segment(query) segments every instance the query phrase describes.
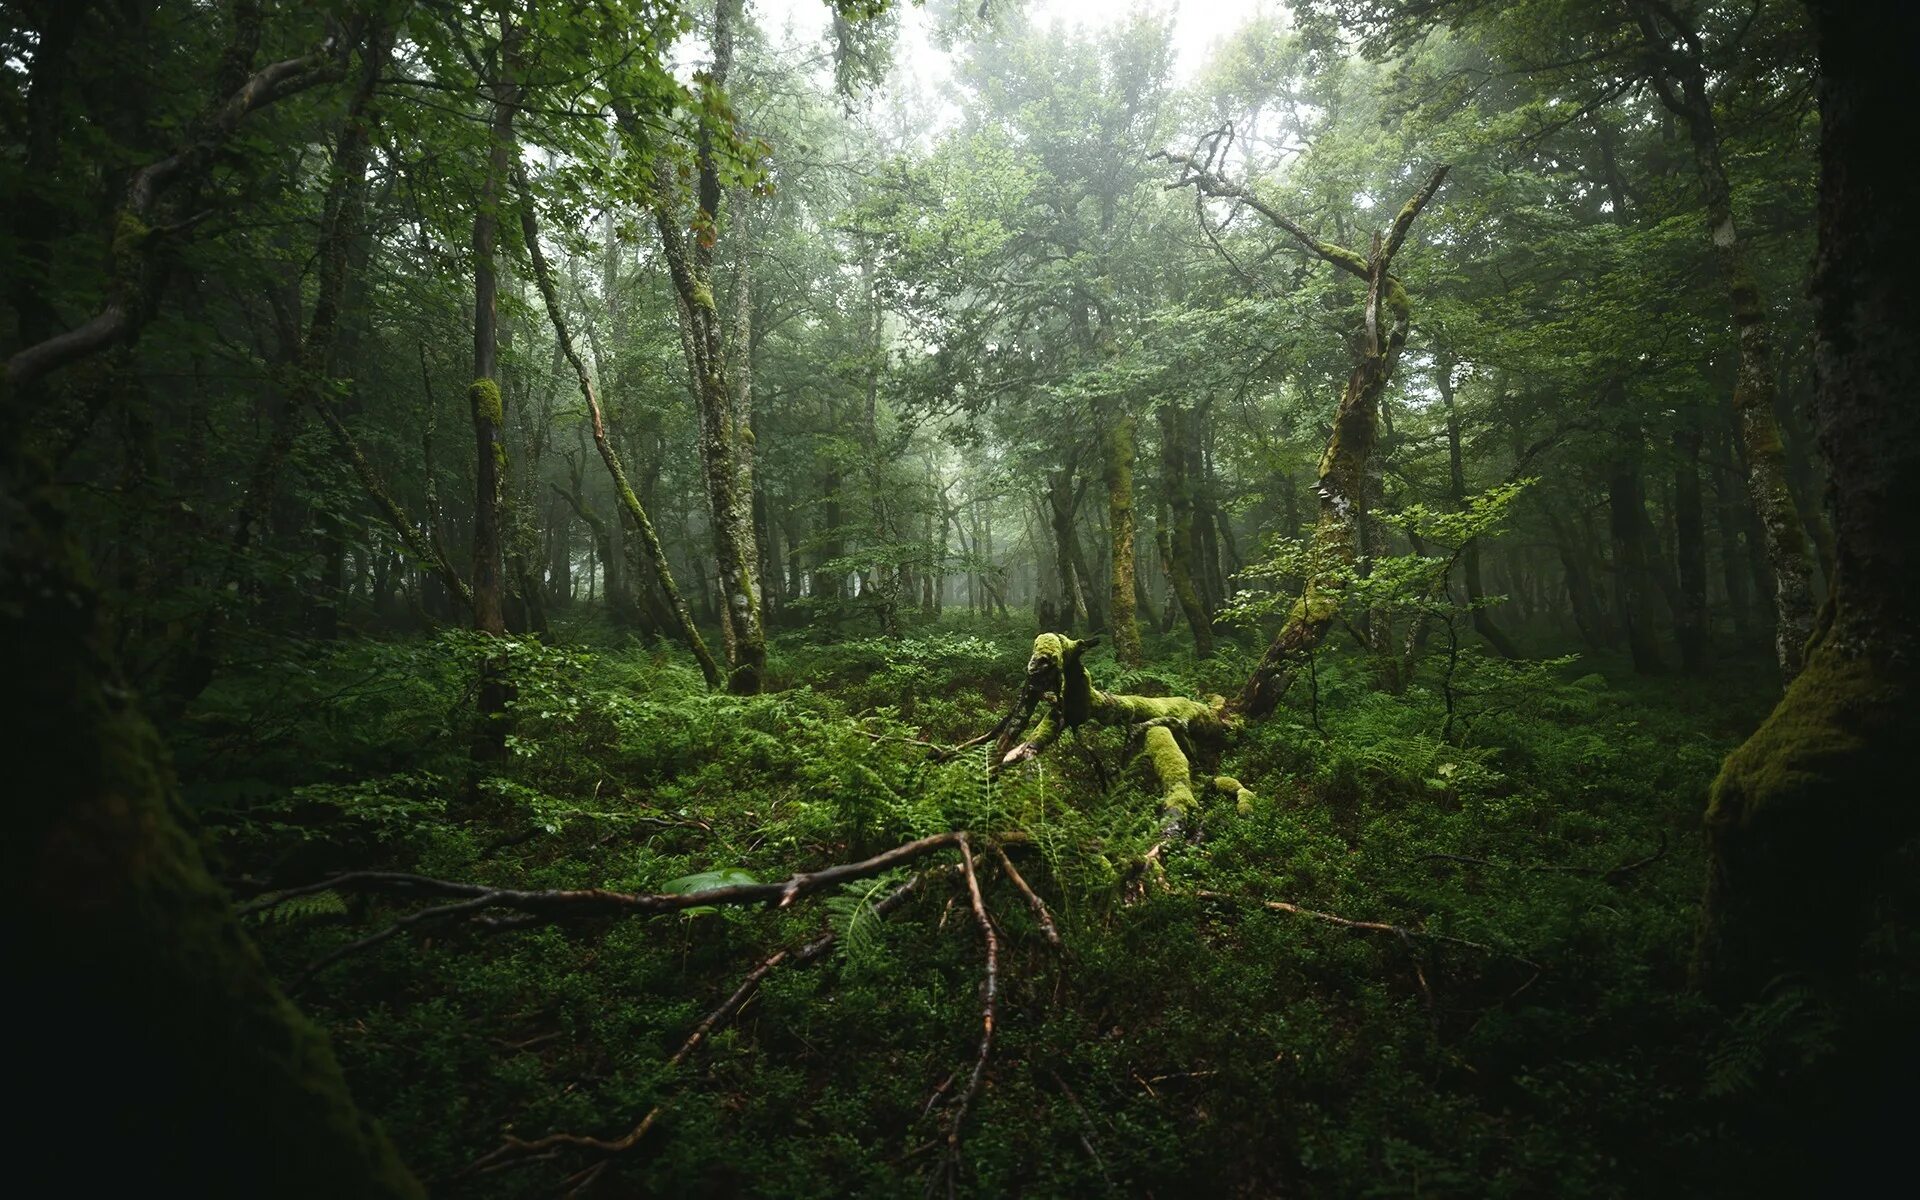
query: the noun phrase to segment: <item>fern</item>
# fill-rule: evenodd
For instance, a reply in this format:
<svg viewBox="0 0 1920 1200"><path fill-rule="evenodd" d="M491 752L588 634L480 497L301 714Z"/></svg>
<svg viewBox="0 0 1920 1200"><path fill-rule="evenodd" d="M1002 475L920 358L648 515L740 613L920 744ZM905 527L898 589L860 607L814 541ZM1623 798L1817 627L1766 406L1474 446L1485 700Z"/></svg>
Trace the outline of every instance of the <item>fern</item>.
<svg viewBox="0 0 1920 1200"><path fill-rule="evenodd" d="M321 918L346 916L347 910L344 901L338 893L328 890L307 895L297 896L249 914L247 920L261 926L290 926L307 923Z"/></svg>

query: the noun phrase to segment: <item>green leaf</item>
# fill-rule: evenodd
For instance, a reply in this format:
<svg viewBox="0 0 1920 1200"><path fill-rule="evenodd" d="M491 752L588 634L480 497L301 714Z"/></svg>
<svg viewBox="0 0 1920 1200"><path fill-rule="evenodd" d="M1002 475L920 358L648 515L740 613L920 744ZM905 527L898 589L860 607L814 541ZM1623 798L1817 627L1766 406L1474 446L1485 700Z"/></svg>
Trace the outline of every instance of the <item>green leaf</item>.
<svg viewBox="0 0 1920 1200"><path fill-rule="evenodd" d="M733 867L724 867L675 879L664 885L663 891L670 894L691 894L733 886L754 884L760 882L744 869Z"/></svg>

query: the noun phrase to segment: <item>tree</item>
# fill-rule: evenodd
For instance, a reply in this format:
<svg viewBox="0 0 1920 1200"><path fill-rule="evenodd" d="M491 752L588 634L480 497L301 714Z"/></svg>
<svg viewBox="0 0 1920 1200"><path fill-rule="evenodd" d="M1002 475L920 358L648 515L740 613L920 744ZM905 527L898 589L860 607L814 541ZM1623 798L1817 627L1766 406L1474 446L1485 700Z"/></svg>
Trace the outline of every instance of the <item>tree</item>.
<svg viewBox="0 0 1920 1200"><path fill-rule="evenodd" d="M1920 415L1908 400L1920 383L1920 358L1903 315L1911 308L1905 266L1919 249L1905 213L1917 198L1914 177L1880 144L1875 117L1897 98L1905 54L1920 28L1911 9L1891 18L1845 3L1810 4L1819 40L1821 105L1819 250L1814 279L1818 381L1814 415L1823 452L1834 469L1827 500L1836 542L1835 576L1807 663L1763 726L1727 760L1713 789L1707 817L1711 857L1697 962L1699 979L1712 993L1733 1000L1756 998L1784 978L1849 992L1870 976L1878 931L1913 920L1912 894L1900 876L1917 828L1902 785L1920 717L1915 701L1916 633L1911 610L1920 580L1911 516L1920 500Z"/></svg>

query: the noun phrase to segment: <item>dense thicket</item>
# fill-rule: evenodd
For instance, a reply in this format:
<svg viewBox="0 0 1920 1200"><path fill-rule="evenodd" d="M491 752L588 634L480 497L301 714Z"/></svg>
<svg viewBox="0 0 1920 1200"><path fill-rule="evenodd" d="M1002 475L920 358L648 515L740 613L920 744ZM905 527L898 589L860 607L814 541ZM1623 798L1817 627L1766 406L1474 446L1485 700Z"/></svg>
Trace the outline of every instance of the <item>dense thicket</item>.
<svg viewBox="0 0 1920 1200"><path fill-rule="evenodd" d="M1204 6L1059 24L1046 4L829 0L817 40L757 0L31 1L0 17L1 636L23 795L7 831L8 947L28 971L34 1142L114 1144L109 1176L222 1194L528 1194L1266 1191L1604 1195L1811 1186L1875 1164L1889 1137L1884 1094L1914 1062L1913 822L1902 802L1913 706L1913 479L1910 172L1870 129L1897 101L1915 18L1791 0L1313 0L1227 28L1201 61L1174 34ZM909 86L940 55L951 83Z"/></svg>

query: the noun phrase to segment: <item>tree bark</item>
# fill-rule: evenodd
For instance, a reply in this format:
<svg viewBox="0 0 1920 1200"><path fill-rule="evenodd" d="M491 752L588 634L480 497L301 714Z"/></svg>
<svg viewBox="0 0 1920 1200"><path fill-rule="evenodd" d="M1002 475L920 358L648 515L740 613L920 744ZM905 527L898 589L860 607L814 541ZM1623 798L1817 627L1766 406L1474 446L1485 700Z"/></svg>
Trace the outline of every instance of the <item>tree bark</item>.
<svg viewBox="0 0 1920 1200"><path fill-rule="evenodd" d="M1866 1180L1888 1178L1902 1161L1904 1114L1886 1098L1903 1094L1920 1055L1906 1012L1918 981L1910 947L1920 899L1912 883L1918 823L1911 793L1913 747L1920 742L1920 639L1912 611L1920 588L1920 546L1911 527L1920 501L1920 350L1914 335L1911 265L1920 254L1912 220L1920 192L1909 163L1887 150L1885 114L1901 111L1911 84L1911 48L1920 38L1920 10L1821 0L1811 4L1820 58L1819 248L1813 283L1817 388L1813 412L1819 444L1831 468L1827 499L1836 548L1832 587L1805 666L1762 727L1727 759L1712 790L1707 817L1709 868L1695 970L1700 984L1726 1004L1761 1001L1788 988L1809 988L1843 1023L1820 1036L1834 1051L1768 1083L1781 1135L1791 1135L1794 1159L1842 1190L1865 1190L1834 1180L1834 1168Z"/></svg>
<svg viewBox="0 0 1920 1200"><path fill-rule="evenodd" d="M1676 454L1674 485L1675 544L1678 575L1678 605L1675 612L1676 637L1684 672L1703 675L1708 669L1709 639L1706 590L1707 570L1704 513L1699 467L1702 438L1697 413L1684 413L1681 427L1674 431L1673 442Z"/></svg>
<svg viewBox="0 0 1920 1200"><path fill-rule="evenodd" d="M1319 466L1319 515L1311 542L1309 574L1299 601L1295 604L1236 700L1236 707L1250 717L1271 713L1288 686L1293 669L1315 650L1337 613L1343 577L1354 567L1365 500L1369 460L1377 437L1378 404L1390 381L1407 336L1412 304L1403 286L1390 272L1391 262L1418 215L1442 185L1450 167L1442 165L1401 209L1385 239L1376 234L1367 257L1314 239L1297 226L1262 206L1261 211L1320 257L1368 281L1363 332L1356 345L1356 360L1334 418L1332 431Z"/></svg>
<svg viewBox="0 0 1920 1200"><path fill-rule="evenodd" d="M1194 638L1196 656L1210 658L1214 649L1211 619L1194 573L1194 508L1191 483L1187 473L1188 457L1185 446L1190 434L1188 414L1169 402L1159 409L1162 487L1167 502L1159 533L1165 544L1163 555L1173 594Z"/></svg>
<svg viewBox="0 0 1920 1200"><path fill-rule="evenodd" d="M514 151L513 127L519 92L513 74L523 31L503 16L500 42L490 84L492 111L489 127L490 152L474 221L474 366L468 396L476 445L472 573L474 630L495 637L505 636L504 504L507 464L503 393L497 378L497 247L500 208ZM497 766L507 758L505 709L511 697L502 661L492 656L482 665L473 753L474 761Z"/></svg>

